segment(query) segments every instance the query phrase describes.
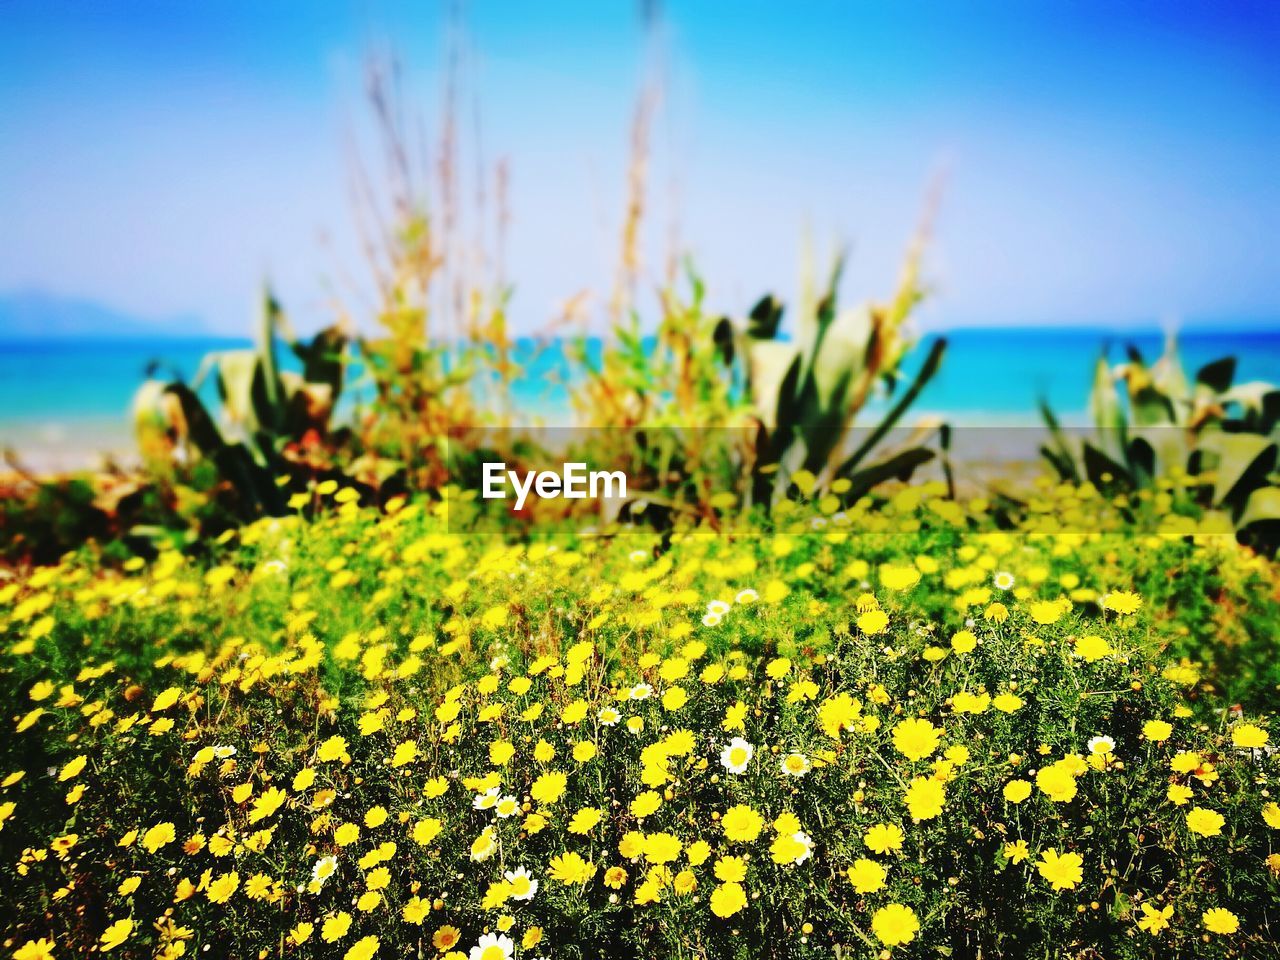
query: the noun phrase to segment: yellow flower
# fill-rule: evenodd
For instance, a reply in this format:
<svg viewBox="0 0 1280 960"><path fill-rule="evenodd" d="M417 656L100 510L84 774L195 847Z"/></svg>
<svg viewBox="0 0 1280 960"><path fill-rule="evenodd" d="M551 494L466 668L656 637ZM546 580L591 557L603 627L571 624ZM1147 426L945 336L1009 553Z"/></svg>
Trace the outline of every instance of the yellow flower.
<svg viewBox="0 0 1280 960"><path fill-rule="evenodd" d="M890 947L910 943L914 938L921 927L913 910L908 906L897 903L891 903L875 911L872 917L872 931L881 942Z"/></svg>
<svg viewBox="0 0 1280 960"><path fill-rule="evenodd" d="M13 960L56 960L53 951L55 945L53 941L42 938L38 940L29 940L20 946L13 955Z"/></svg>
<svg viewBox="0 0 1280 960"><path fill-rule="evenodd" d="M1263 819L1267 826L1273 829L1280 830L1280 805L1275 802L1270 802L1263 807L1262 812Z"/></svg>
<svg viewBox="0 0 1280 960"><path fill-rule="evenodd" d="M552 772L539 776L534 782L529 793L533 800L541 804L550 804L556 802L563 794L567 784L567 778L564 773Z"/></svg>
<svg viewBox="0 0 1280 960"><path fill-rule="evenodd" d="M470 857L473 861L480 862L490 858L497 848L497 843L492 828L485 828L470 845Z"/></svg>
<svg viewBox="0 0 1280 960"><path fill-rule="evenodd" d="M58 776L58 782L64 782L78 776L84 769L87 763L87 756L82 754L74 758L63 766Z"/></svg>
<svg viewBox="0 0 1280 960"><path fill-rule="evenodd" d="M847 693L842 693L823 702L818 711L818 724L826 735L837 740L843 731L852 729L862 710L861 704ZM745 715L745 705L743 711Z"/></svg>
<svg viewBox="0 0 1280 960"><path fill-rule="evenodd" d="M1153 742L1162 742L1166 740L1171 736L1173 728L1171 724L1165 721L1155 720L1145 722L1142 733L1145 738Z"/></svg>
<svg viewBox="0 0 1280 960"><path fill-rule="evenodd" d="M584 860L578 853L570 851L553 858L549 864L548 875L566 885L572 885L584 883L594 875L595 869L593 864Z"/></svg>
<svg viewBox="0 0 1280 960"><path fill-rule="evenodd" d="M248 818L250 823L256 823L273 815L284 803L287 798L286 792L276 787L272 787L267 790L254 801Z"/></svg>
<svg viewBox="0 0 1280 960"><path fill-rule="evenodd" d="M920 572L916 567L908 565L897 565L885 564L880 569L880 581L887 589L897 591L907 590L920 581Z"/></svg>
<svg viewBox="0 0 1280 960"><path fill-rule="evenodd" d="M1016 695L1007 692L997 695L992 701L997 710L1006 713L1014 713L1024 705L1024 701Z"/></svg>
<svg viewBox="0 0 1280 960"><path fill-rule="evenodd" d="M1025 840L1019 840L1007 843L1003 847L1003 854L1011 861L1016 864L1022 863L1029 857L1030 853L1029 848Z"/></svg>
<svg viewBox="0 0 1280 960"><path fill-rule="evenodd" d="M461 936L460 930L452 925L443 925L435 931L432 937L432 945L441 953L447 953L457 944Z"/></svg>
<svg viewBox="0 0 1280 960"><path fill-rule="evenodd" d="M429 914L431 904L417 896L412 896L403 906L401 915L404 922L416 925L421 924Z"/></svg>
<svg viewBox="0 0 1280 960"><path fill-rule="evenodd" d="M1006 784L1003 790L1003 795L1005 800L1011 803L1017 804L1026 800L1030 795L1032 790L1032 786L1028 781L1020 779L1016 779Z"/></svg>
<svg viewBox="0 0 1280 960"><path fill-rule="evenodd" d="M1235 727L1232 732L1232 742L1234 746L1245 749L1259 749L1265 747L1269 738L1268 731L1254 724L1247 723Z"/></svg>
<svg viewBox="0 0 1280 960"><path fill-rule="evenodd" d="M655 791L645 791L636 796L630 806L630 813L638 819L643 819L657 811L662 805L662 796Z"/></svg>
<svg viewBox="0 0 1280 960"><path fill-rule="evenodd" d="M619 852L622 856L628 859L638 858L642 854L645 835L640 831L628 831L621 839L618 846Z"/></svg>
<svg viewBox="0 0 1280 960"><path fill-rule="evenodd" d="M801 863L809 856L812 844L804 833L799 831L792 833L784 833L776 836L770 847L771 860L780 865L787 865Z"/></svg>
<svg viewBox="0 0 1280 960"><path fill-rule="evenodd" d="M874 893L884 886L887 874L884 868L877 863L866 858L860 858L846 870L846 876L858 894Z"/></svg>
<svg viewBox="0 0 1280 960"><path fill-rule="evenodd" d="M99 943L101 952L107 952L120 945L129 938L134 928L134 923L131 919L125 918L113 922L101 935Z"/></svg>
<svg viewBox="0 0 1280 960"><path fill-rule="evenodd" d="M506 741L494 741L489 746L489 754L490 762L495 766L502 766L508 763L514 755L515 749L511 743Z"/></svg>
<svg viewBox="0 0 1280 960"><path fill-rule="evenodd" d="M162 847L175 839L176 833L174 824L169 821L155 825L146 831L142 839L142 846L150 853L154 854Z"/></svg>
<svg viewBox="0 0 1280 960"><path fill-rule="evenodd" d="M371 960L377 953L380 943L377 937L370 935L360 939L345 952L343 960Z"/></svg>
<svg viewBox="0 0 1280 960"><path fill-rule="evenodd" d="M971 652L976 648L977 642L976 636L970 630L962 630L954 634L951 640L951 647L958 654L967 654Z"/></svg>
<svg viewBox="0 0 1280 960"><path fill-rule="evenodd" d="M904 839L903 833L899 827L893 824L880 823L875 825L868 829L864 835L864 842L871 851L880 855L901 849Z"/></svg>
<svg viewBox="0 0 1280 960"><path fill-rule="evenodd" d="M1095 635L1088 635L1078 639L1075 644L1074 653L1089 663L1093 663L1110 655L1114 652L1108 642L1102 637Z"/></svg>
<svg viewBox="0 0 1280 960"><path fill-rule="evenodd" d="M1038 873L1049 882L1054 890L1073 890L1081 881L1083 876L1083 858L1078 854L1070 852L1061 855L1053 848L1048 848L1042 853L1041 858L1036 864Z"/></svg>
<svg viewBox="0 0 1280 960"><path fill-rule="evenodd" d="M349 930L352 922L351 916L344 911L334 916L327 918L324 922L321 929L321 939L327 943L334 943L343 938Z"/></svg>
<svg viewBox="0 0 1280 960"><path fill-rule="evenodd" d="M769 604L775 604L780 602L790 594L790 590L785 583L780 580L775 579L770 581L765 587L761 595L763 602Z"/></svg>
<svg viewBox="0 0 1280 960"><path fill-rule="evenodd" d="M429 817L415 822L412 832L412 837L417 844L424 846L429 845L442 830L441 820Z"/></svg>
<svg viewBox="0 0 1280 960"><path fill-rule="evenodd" d="M747 872L747 863L742 857L732 856L722 856L716 862L713 869L714 876L723 882L740 882L745 879Z"/></svg>
<svg viewBox="0 0 1280 960"><path fill-rule="evenodd" d="M320 746L317 753L318 761L325 762L341 761L345 764L350 762L350 758L347 752L347 742L342 736L334 735L325 740Z"/></svg>
<svg viewBox="0 0 1280 960"><path fill-rule="evenodd" d="M584 835L590 832L600 821L603 817L602 811L597 808L582 808L574 814L568 827L569 832L580 835Z"/></svg>
<svg viewBox="0 0 1280 960"><path fill-rule="evenodd" d="M416 742L412 741L404 741L397 745L394 751L391 763L392 768L398 768L413 762L417 758L418 751Z"/></svg>
<svg viewBox="0 0 1280 960"><path fill-rule="evenodd" d="M619 889L626 883L628 876L627 871L623 868L618 866L614 866L607 869L603 878L603 883L608 887L612 889Z"/></svg>
<svg viewBox="0 0 1280 960"><path fill-rule="evenodd" d="M710 900L710 906L712 913L721 918L727 918L736 914L745 907L747 900L744 888L738 882L727 882L719 885L713 890Z"/></svg>
<svg viewBox="0 0 1280 960"><path fill-rule="evenodd" d="M1239 928L1238 918L1229 910L1222 908L1212 908L1204 912L1202 919L1203 926L1212 933L1225 935L1237 932Z"/></svg>
<svg viewBox="0 0 1280 960"><path fill-rule="evenodd" d="M212 881L206 890L206 895L210 901L216 904L226 903L238 888L240 879L237 872L233 871L222 875Z"/></svg>
<svg viewBox="0 0 1280 960"><path fill-rule="evenodd" d="M1168 927L1174 911L1172 905L1168 905L1158 910L1146 902L1141 905L1142 916L1138 921L1138 927L1151 935L1157 935L1163 930Z"/></svg>
<svg viewBox="0 0 1280 960"><path fill-rule="evenodd" d="M1063 803L1068 802L1076 796L1077 790L1076 778L1069 767L1061 761L1040 769L1036 776L1036 786L1054 802Z"/></svg>
<svg viewBox="0 0 1280 960"><path fill-rule="evenodd" d="M177 702L183 692L177 687L171 687L158 694L154 700L151 708L151 712L161 712L170 708Z"/></svg>
<svg viewBox="0 0 1280 960"><path fill-rule="evenodd" d="M744 804L740 804L728 809L722 820L722 829L727 839L734 842L750 842L755 840L759 834L764 824L763 818L750 806Z"/></svg>
<svg viewBox="0 0 1280 960"><path fill-rule="evenodd" d="M674 861L679 855L683 847L681 841L670 833L664 832L647 835L643 847L643 855L649 863L662 864Z"/></svg>
<svg viewBox="0 0 1280 960"><path fill-rule="evenodd" d="M878 608L868 611L857 618L857 626L865 635L872 636L885 632L889 622L888 615Z"/></svg>
<svg viewBox="0 0 1280 960"><path fill-rule="evenodd" d="M936 780L922 777L914 777L908 787L904 799L911 817L916 821L933 819L940 815L944 807L945 795L943 784Z"/></svg>
<svg viewBox="0 0 1280 960"><path fill-rule="evenodd" d="M1102 604L1105 608L1122 615L1131 615L1141 608L1143 601L1140 595L1127 591L1115 591L1104 596Z"/></svg>
<svg viewBox="0 0 1280 960"><path fill-rule="evenodd" d="M1193 807L1186 813L1186 821L1188 829L1197 834L1208 837L1219 835L1225 822L1223 817L1215 811L1200 807Z"/></svg>
<svg viewBox="0 0 1280 960"><path fill-rule="evenodd" d="M1059 620L1065 611L1058 601L1038 601L1030 606L1029 611L1030 615L1035 622L1042 625L1052 625Z"/></svg>
<svg viewBox="0 0 1280 960"><path fill-rule="evenodd" d="M928 719L912 718L901 722L894 727L892 735L895 748L910 760L919 761L931 755L939 746L941 733Z"/></svg>
<svg viewBox="0 0 1280 960"><path fill-rule="evenodd" d="M314 926L312 923L303 921L296 925L290 932L290 939L294 945L301 945L309 939L314 930Z"/></svg>

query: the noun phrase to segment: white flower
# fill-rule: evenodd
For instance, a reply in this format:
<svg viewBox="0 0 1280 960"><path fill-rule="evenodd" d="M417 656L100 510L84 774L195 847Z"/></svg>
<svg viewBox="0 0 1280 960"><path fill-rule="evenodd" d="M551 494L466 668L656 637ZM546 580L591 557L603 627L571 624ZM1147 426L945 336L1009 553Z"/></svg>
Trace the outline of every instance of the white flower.
<svg viewBox="0 0 1280 960"><path fill-rule="evenodd" d="M711 615L722 616L729 612L731 608L729 604L718 599L710 601L707 605L707 613Z"/></svg>
<svg viewBox="0 0 1280 960"><path fill-rule="evenodd" d="M738 592L734 599L736 603L742 605L753 603L758 599L758 592L752 588L747 588Z"/></svg>
<svg viewBox="0 0 1280 960"><path fill-rule="evenodd" d="M1010 573L1006 571L1001 571L996 573L993 579L993 584L998 590L1006 591L1010 589L1014 586L1016 581L1014 576Z"/></svg>
<svg viewBox="0 0 1280 960"><path fill-rule="evenodd" d="M811 857L814 846L812 839L805 832L801 831L794 834L792 838L804 846L805 850L794 862L795 866L803 863Z"/></svg>
<svg viewBox="0 0 1280 960"><path fill-rule="evenodd" d="M477 945L471 948L469 952L469 960L511 960L514 952L514 943L511 938L503 934L490 934L481 935Z"/></svg>
<svg viewBox="0 0 1280 960"><path fill-rule="evenodd" d="M633 551L628 555L631 562L635 563L639 563L643 562L649 558L650 554L644 550L638 549Z"/></svg>
<svg viewBox="0 0 1280 960"><path fill-rule="evenodd" d="M620 713L615 709L611 707L603 707L598 714L598 718L601 724L607 726L613 726L617 724L621 717Z"/></svg>
<svg viewBox="0 0 1280 960"><path fill-rule="evenodd" d="M473 861L480 862L489 858L498 849L491 827L486 829L472 842L470 856Z"/></svg>
<svg viewBox="0 0 1280 960"><path fill-rule="evenodd" d="M703 626L712 627L718 626L722 619L720 615L710 613L706 613L702 619Z"/></svg>
<svg viewBox="0 0 1280 960"><path fill-rule="evenodd" d="M514 871L504 872L504 877L511 887L511 899L519 901L527 901L533 898L539 887L538 881L534 879L527 869L521 866Z"/></svg>
<svg viewBox="0 0 1280 960"><path fill-rule="evenodd" d="M213 750L215 758L220 760L227 759L236 755L237 751L236 747L232 746L215 746Z"/></svg>
<svg viewBox="0 0 1280 960"><path fill-rule="evenodd" d="M473 808L477 810L489 810L496 806L499 800L500 794L500 788L495 786L476 796L473 800Z"/></svg>
<svg viewBox="0 0 1280 960"><path fill-rule="evenodd" d="M734 774L741 774L745 771L754 754L754 747L742 737L736 737L720 752L720 761L727 771Z"/></svg>
<svg viewBox="0 0 1280 960"><path fill-rule="evenodd" d="M1097 736L1092 738L1088 741L1087 745L1091 753L1104 755L1113 753L1117 744L1110 736Z"/></svg>
<svg viewBox="0 0 1280 960"><path fill-rule="evenodd" d="M516 814L519 810L519 802L515 796L507 795L502 797L496 804L495 810L496 814L499 818L508 818Z"/></svg>
<svg viewBox="0 0 1280 960"><path fill-rule="evenodd" d="M811 763L805 755L800 753L791 753L782 759L780 764L782 772L786 775L794 777L801 777L811 770Z"/></svg>
<svg viewBox="0 0 1280 960"><path fill-rule="evenodd" d="M337 860L335 856L326 856L317 861L313 866L312 877L314 882L318 884L322 884L337 871Z"/></svg>
<svg viewBox="0 0 1280 960"><path fill-rule="evenodd" d="M650 697L653 692L653 687L646 683L639 683L631 688L629 695L632 700L644 700Z"/></svg>

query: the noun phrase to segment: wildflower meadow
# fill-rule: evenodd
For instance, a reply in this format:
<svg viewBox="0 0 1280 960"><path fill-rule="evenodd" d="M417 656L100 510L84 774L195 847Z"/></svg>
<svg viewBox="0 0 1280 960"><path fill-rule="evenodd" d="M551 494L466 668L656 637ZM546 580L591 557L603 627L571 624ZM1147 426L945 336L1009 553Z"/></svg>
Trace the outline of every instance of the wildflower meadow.
<svg viewBox="0 0 1280 960"><path fill-rule="evenodd" d="M552 534L521 544L451 531L448 514L466 504L396 500L376 511L331 488L324 517L265 519L221 538L201 560L173 549L111 569L78 554L2 588L6 735L0 760L6 951L23 960L104 953L124 957L574 957L935 956L941 944L965 956L1065 956L1105 943L1107 956L1266 956L1273 947L1280 860L1273 660L1242 653L1222 677L1221 638L1235 628L1269 645L1279 602L1272 568L1222 534L1071 532L1060 521L1093 495L1086 487L1044 487L1044 511L1020 530L995 530L987 503L959 504L917 484L876 512L831 498L783 500L754 530L678 529L662 539L633 531Z"/></svg>

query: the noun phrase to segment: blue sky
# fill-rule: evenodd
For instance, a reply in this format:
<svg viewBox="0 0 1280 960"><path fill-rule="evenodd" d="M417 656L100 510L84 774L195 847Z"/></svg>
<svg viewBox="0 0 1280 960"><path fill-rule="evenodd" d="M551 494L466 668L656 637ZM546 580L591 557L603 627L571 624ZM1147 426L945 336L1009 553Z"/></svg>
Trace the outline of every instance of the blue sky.
<svg viewBox="0 0 1280 960"><path fill-rule="evenodd" d="M1280 315L1280 109L1280 5L1260 3L776 3L687 1L666 4L667 95L656 125L645 263L656 274L674 235L700 266L716 309L741 310L765 290L794 291L803 237L850 244L849 296L890 289L932 176L945 168L948 183L927 271L938 292L925 318L930 326L1031 323L1272 322ZM352 225L348 142L363 130L362 71L370 49L393 47L407 66L407 89L430 139L438 129L446 19L440 3L65 3L54 0L7 0L0 7L0 291L31 289L90 299L146 318L197 314L218 331L242 332L257 283L268 275L305 325L321 322L362 264ZM616 262L632 111L644 68L644 39L635 3L501 3L476 0L466 7L466 122L478 116L482 159L510 163L512 216L507 257L517 327L536 328L579 289L607 295Z"/></svg>

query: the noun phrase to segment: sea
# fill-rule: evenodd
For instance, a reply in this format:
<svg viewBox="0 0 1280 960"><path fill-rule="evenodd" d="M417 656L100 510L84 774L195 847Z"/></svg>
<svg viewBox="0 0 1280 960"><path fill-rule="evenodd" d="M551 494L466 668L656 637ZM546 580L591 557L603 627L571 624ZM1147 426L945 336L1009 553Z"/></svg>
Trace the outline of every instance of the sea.
<svg viewBox="0 0 1280 960"><path fill-rule="evenodd" d="M191 380L208 352L250 346L247 340L192 338L188 339L0 341L0 448L15 451L18 461L36 470L63 470L95 466L105 457L127 464L135 454L130 402L148 373ZM908 381L938 335L947 337L948 347L940 371L924 389L909 417L942 420L964 427L1014 427L1039 425L1038 401L1045 399L1067 425L1087 423L1087 400L1096 359L1103 351L1113 363L1124 359L1127 346L1135 346L1150 364L1161 354L1165 335L1158 330L1118 333L1099 329L1034 327L962 329L924 336L904 366ZM570 396L575 371L565 342L520 341L514 353L525 374L514 387L513 407L528 424L572 425L574 416ZM1182 331L1178 338L1179 352L1189 378L1202 365L1225 356L1237 357L1236 383L1259 380L1280 382L1280 325L1265 328ZM351 416L371 395L370 385L357 366L352 369L339 416ZM866 413L870 422L887 401L881 397ZM216 406L213 386L205 385L205 400ZM599 354L599 341L588 342L588 352Z"/></svg>

